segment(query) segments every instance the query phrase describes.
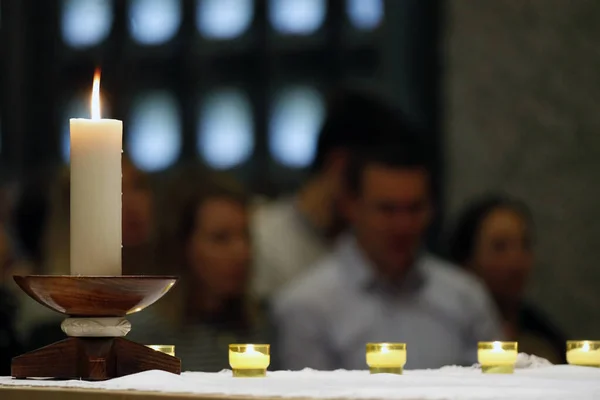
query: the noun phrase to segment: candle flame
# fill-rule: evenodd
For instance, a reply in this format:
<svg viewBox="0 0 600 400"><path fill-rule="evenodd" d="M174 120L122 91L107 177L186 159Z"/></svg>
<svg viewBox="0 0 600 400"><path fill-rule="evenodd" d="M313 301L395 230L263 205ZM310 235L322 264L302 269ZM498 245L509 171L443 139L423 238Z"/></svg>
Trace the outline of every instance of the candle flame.
<svg viewBox="0 0 600 400"><path fill-rule="evenodd" d="M503 350L502 347L502 343L498 341L494 341L492 345L493 347L492 351L493 350L495 352L499 352Z"/></svg>
<svg viewBox="0 0 600 400"><path fill-rule="evenodd" d="M100 94L100 81L101 71L98 67L95 71L93 82L93 87L91 97L91 114L93 120L99 120L101 117Z"/></svg>
<svg viewBox="0 0 600 400"><path fill-rule="evenodd" d="M590 350L590 345L588 341L584 341L583 345L581 349L583 350L581 351L589 352Z"/></svg>

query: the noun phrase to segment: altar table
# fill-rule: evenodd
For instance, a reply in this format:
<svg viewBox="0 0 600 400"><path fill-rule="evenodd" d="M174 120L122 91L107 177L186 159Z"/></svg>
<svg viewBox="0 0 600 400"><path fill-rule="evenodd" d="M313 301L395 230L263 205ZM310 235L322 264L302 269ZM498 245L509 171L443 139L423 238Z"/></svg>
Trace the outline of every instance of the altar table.
<svg viewBox="0 0 600 400"><path fill-rule="evenodd" d="M15 380L9 377L0 377L0 400L71 400L164 399L247 400L280 398L297 399L351 399L428 400L497 400L502 399L521 400L600 400L600 369L562 365L537 368L516 370L514 375L485 375L477 368L446 367L438 370L423 370L405 371L405 375L371 375L366 371L317 371L313 370L269 372L267 378L233 378L230 371L215 373L186 372L178 376L161 371L150 371L102 382L37 380Z"/></svg>

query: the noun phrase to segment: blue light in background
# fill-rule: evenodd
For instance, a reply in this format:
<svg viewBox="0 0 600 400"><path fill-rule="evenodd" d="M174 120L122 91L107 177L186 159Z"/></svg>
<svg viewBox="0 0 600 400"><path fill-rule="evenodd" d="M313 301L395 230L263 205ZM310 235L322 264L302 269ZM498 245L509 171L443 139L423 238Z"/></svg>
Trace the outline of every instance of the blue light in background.
<svg viewBox="0 0 600 400"><path fill-rule="evenodd" d="M63 0L62 15L62 36L65 43L74 48L83 48L93 46L98 44L107 38L110 32L113 20L113 5L111 0Z"/></svg>
<svg viewBox="0 0 600 400"><path fill-rule="evenodd" d="M129 7L129 28L132 36L137 42L147 45L155 45L163 43L171 39L178 31L181 21L181 7L180 0L130 0Z"/></svg>
<svg viewBox="0 0 600 400"><path fill-rule="evenodd" d="M347 0L346 5L347 12L351 22L357 29L364 30L371 30L380 25L384 15L384 7L383 0Z"/></svg>
<svg viewBox="0 0 600 400"><path fill-rule="evenodd" d="M129 129L127 137L127 146L131 159L136 166L144 171L153 172L164 170L176 162L181 152L181 124L177 104L173 96L167 92L153 91L140 96L134 103L132 113L129 119Z"/></svg>
<svg viewBox="0 0 600 400"><path fill-rule="evenodd" d="M248 160L254 150L254 136L252 108L248 99L239 89L227 88L210 93L203 101L199 115L198 150L208 165L217 169L226 169L234 167Z"/></svg>
<svg viewBox="0 0 600 400"><path fill-rule="evenodd" d="M254 10L254 4L253 0L198 0L196 12L196 24L199 31L204 37L212 39L232 39L241 35L250 27L253 18Z"/></svg>
<svg viewBox="0 0 600 400"><path fill-rule="evenodd" d="M326 6L324 0L269 0L269 17L274 29L283 34L302 35L308 35L314 33L324 23L326 12Z"/></svg>
<svg viewBox="0 0 600 400"><path fill-rule="evenodd" d="M285 166L293 168L303 168L308 166L314 158L319 129L324 117L324 104L321 96L315 89L308 87L292 87L282 90L275 98L269 128L269 146L271 154L276 161Z"/></svg>

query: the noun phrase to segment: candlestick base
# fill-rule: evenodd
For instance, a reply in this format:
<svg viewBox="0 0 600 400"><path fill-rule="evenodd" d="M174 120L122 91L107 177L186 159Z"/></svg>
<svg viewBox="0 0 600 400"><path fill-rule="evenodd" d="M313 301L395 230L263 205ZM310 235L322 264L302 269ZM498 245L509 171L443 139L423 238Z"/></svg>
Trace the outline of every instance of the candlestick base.
<svg viewBox="0 0 600 400"><path fill-rule="evenodd" d="M492 374L513 374L514 372L514 365L483 365L482 364L481 369L483 373Z"/></svg>
<svg viewBox="0 0 600 400"><path fill-rule="evenodd" d="M60 379L105 380L154 369L162 370L176 374L181 374L181 363L179 359L161 352L155 351L143 345L121 338L67 338L67 339L13 358L11 369L12 376L16 378L45 377Z"/></svg>
<svg viewBox="0 0 600 400"><path fill-rule="evenodd" d="M259 369L234 369L232 370L233 374L233 377L248 377L246 378L255 377L265 377L266 375L266 369L262 369L258 368Z"/></svg>
<svg viewBox="0 0 600 400"><path fill-rule="evenodd" d="M404 372L402 367L371 367L370 369L370 373L373 374L395 374L400 375Z"/></svg>
<svg viewBox="0 0 600 400"><path fill-rule="evenodd" d="M154 369L161 370L177 374L181 373L181 361L177 358L154 350L123 338L131 328L124 316L140 311L153 303L170 290L177 281L177 277L153 276L14 276L16 283L32 298L47 307L71 317L63 322L62 329L71 337L12 359L11 373L14 378L42 378L104 380Z"/></svg>

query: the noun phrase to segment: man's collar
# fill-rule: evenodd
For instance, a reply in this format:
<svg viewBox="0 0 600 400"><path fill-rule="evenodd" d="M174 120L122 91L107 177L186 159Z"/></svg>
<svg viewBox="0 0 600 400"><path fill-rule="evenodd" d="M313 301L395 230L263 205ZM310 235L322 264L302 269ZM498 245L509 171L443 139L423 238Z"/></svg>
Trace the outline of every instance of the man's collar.
<svg viewBox="0 0 600 400"><path fill-rule="evenodd" d="M341 237L336 250L339 258L342 262L342 267L347 273L345 274L350 283L362 290L383 290L393 292L413 292L419 290L425 282L426 276L425 270L423 266L425 255L423 251L419 253L414 263L409 269L403 282L396 284L384 281L377 273L376 268L361 248L353 234L346 234Z"/></svg>

